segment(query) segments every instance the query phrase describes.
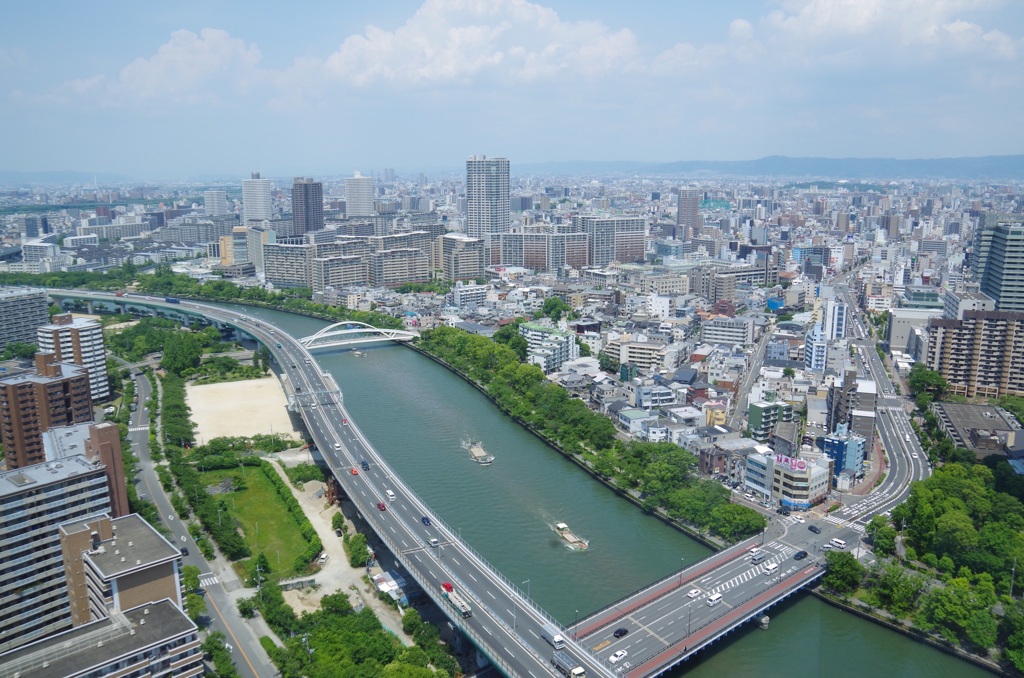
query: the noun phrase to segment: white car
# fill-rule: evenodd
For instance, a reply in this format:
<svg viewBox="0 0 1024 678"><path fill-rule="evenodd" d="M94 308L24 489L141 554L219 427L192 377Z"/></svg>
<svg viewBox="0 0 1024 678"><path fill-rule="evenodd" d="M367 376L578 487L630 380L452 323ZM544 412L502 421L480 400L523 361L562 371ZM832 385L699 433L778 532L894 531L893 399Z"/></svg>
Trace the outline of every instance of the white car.
<svg viewBox="0 0 1024 678"><path fill-rule="evenodd" d="M799 516L793 516L793 520L797 523L803 524L805 521L803 517Z"/></svg>
<svg viewBox="0 0 1024 678"><path fill-rule="evenodd" d="M693 599L698 597L701 595L701 591L698 589L691 589L687 594L689 598Z"/></svg>
<svg viewBox="0 0 1024 678"><path fill-rule="evenodd" d="M624 659L627 655L627 651L623 650L619 650L610 655L609 660L610 663L614 664Z"/></svg>
<svg viewBox="0 0 1024 678"><path fill-rule="evenodd" d="M760 548L757 546L755 546L751 548L750 547L749 552L751 555L755 555L760 552Z"/></svg>
<svg viewBox="0 0 1024 678"><path fill-rule="evenodd" d="M918 458L918 454L916 452L912 452L911 456L912 456L913 459L917 459Z"/></svg>

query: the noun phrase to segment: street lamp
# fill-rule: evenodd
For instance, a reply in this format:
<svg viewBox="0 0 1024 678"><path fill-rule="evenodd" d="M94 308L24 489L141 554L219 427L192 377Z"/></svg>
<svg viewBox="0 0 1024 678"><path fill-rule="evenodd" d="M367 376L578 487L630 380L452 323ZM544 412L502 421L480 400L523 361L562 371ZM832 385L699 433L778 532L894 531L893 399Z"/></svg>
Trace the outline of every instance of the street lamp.
<svg viewBox="0 0 1024 678"><path fill-rule="evenodd" d="M681 566L679 576L679 582L678 584L681 588L682 584L682 575L684 568L685 557L680 557L681 562Z"/></svg>
<svg viewBox="0 0 1024 678"><path fill-rule="evenodd" d="M574 639L578 640L578 608L575 612L575 618L573 630L574 630ZM1012 593L1011 596L1012 598Z"/></svg>
<svg viewBox="0 0 1024 678"><path fill-rule="evenodd" d="M527 588L527 599L531 598L530 597L530 580L528 579L523 582L523 584L525 584Z"/></svg>

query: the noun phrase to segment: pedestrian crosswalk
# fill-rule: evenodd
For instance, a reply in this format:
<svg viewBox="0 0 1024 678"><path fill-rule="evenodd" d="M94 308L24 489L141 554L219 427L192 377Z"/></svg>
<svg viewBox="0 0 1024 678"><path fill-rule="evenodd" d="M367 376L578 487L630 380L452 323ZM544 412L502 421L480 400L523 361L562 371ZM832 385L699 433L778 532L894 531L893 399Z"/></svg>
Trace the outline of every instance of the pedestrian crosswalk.
<svg viewBox="0 0 1024 678"><path fill-rule="evenodd" d="M829 514L824 517L824 521L832 523L838 526L852 529L860 533L865 533L865 526L861 524L852 521L848 521L838 516Z"/></svg>
<svg viewBox="0 0 1024 678"><path fill-rule="evenodd" d="M149 431L149 426L135 426L133 427L129 427L129 431L132 432L145 432Z"/></svg>
<svg viewBox="0 0 1024 678"><path fill-rule="evenodd" d="M200 576L199 581L201 587L206 588L213 585L218 583L218 577L212 573L208 575Z"/></svg>

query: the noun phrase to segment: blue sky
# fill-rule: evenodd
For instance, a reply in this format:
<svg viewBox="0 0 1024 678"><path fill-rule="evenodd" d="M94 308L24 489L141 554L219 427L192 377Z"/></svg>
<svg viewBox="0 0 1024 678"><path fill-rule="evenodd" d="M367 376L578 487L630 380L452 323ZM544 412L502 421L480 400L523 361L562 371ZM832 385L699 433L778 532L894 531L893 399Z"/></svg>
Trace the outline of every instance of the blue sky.
<svg viewBox="0 0 1024 678"><path fill-rule="evenodd" d="M470 154L502 155L517 163L569 160L734 160L774 155L848 157L945 157L1024 153L1024 2L1020 0L796 0L712 2L705 0L547 0L397 0L381 2L230 3L218 1L158 3L114 2L9 3L0 26L0 170L73 170L122 173L140 179L183 179L215 175L325 176L392 167L403 170L458 168Z"/></svg>

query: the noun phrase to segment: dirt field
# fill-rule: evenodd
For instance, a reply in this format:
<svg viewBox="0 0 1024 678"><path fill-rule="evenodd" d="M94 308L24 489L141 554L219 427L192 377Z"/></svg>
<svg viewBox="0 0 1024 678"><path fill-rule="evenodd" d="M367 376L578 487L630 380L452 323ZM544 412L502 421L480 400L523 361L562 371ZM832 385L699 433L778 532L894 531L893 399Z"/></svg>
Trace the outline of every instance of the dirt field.
<svg viewBox="0 0 1024 678"><path fill-rule="evenodd" d="M300 441L303 437L294 429L286 409L287 400L277 377L270 376L263 379L196 386L192 385L187 386L186 401L191 411L191 416L197 427L197 435L202 441L224 436L250 436L254 434L280 434Z"/></svg>

